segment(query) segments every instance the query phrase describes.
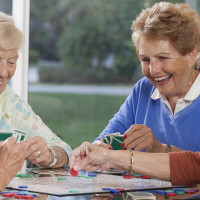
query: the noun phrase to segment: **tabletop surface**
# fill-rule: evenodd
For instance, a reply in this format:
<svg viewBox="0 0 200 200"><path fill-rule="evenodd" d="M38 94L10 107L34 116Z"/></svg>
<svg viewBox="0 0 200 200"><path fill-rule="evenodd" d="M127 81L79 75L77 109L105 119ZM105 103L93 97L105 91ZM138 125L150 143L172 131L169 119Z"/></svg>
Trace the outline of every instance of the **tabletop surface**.
<svg viewBox="0 0 200 200"><path fill-rule="evenodd" d="M141 197L136 199L183 199L199 194L198 190L193 190L194 192L190 192L192 187L198 188L197 186L185 187L172 187L170 182L160 180L138 174L126 175L121 171L106 171L95 173L87 173L83 171L79 172L79 175L76 177L71 176L68 169L64 168L54 169L44 169L35 168L31 169L27 169L28 173L24 175L20 175L20 174L11 181L7 188L8 192L31 193L35 193L37 196L33 199L61 199L72 200L76 199L85 200L89 199L96 200L104 200L108 199L127 200L135 199L135 195L139 195ZM9 197L4 194L0 199L15 199L14 196ZM149 195L148 197L144 197L144 195ZM175 193L171 195L167 193ZM185 194L187 193L191 193L193 194Z"/></svg>

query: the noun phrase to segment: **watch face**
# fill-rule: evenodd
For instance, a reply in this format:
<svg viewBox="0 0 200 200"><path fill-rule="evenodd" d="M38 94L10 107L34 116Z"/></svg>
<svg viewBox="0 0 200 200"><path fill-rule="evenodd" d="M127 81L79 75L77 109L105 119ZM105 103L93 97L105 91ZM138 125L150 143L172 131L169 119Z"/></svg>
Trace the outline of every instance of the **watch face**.
<svg viewBox="0 0 200 200"><path fill-rule="evenodd" d="M167 145L165 151L167 153L171 152L172 151L171 146L172 145Z"/></svg>

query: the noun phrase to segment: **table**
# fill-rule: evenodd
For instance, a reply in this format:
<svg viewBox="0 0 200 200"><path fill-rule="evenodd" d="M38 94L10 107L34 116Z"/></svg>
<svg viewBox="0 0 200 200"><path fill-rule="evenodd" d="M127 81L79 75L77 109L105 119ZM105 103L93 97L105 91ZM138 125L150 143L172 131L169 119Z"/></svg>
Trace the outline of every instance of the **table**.
<svg viewBox="0 0 200 200"><path fill-rule="evenodd" d="M122 174L118 173L119 174L93 173L87 173L83 171L80 172L78 177L73 177L69 174L69 170L65 168L53 169L44 169L35 168L31 169L30 168L26 178L20 176L13 179L7 188L10 191L14 190L17 191L24 190L28 192L34 192L38 194L35 199L61 199L72 200L76 199L85 200L89 199L96 200L103 200L110 199L125 200L130 193L131 192L147 191L151 191L156 197L156 199L166 199L166 197L162 195L155 193L156 190L164 190L173 189L170 182L160 180L156 179L142 179L139 174L140 178L136 178L136 174L133 179L124 179ZM107 188L113 189L120 188L125 190L120 194L114 194L114 198L110 193L110 191L103 189L109 189ZM193 195L185 194L186 195L176 195L176 197L167 197L167 199L183 199L188 197ZM28 187L20 189L19 186L23 186ZM192 194L196 195L200 193L198 193ZM0 198L3 199L3 197Z"/></svg>

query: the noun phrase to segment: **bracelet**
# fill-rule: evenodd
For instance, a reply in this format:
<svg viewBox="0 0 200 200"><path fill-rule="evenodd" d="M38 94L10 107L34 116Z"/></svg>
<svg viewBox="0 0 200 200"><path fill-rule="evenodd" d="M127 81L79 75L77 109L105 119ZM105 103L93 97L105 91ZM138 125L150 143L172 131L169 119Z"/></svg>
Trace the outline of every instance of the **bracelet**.
<svg viewBox="0 0 200 200"><path fill-rule="evenodd" d="M134 161L134 157L132 149L130 152L130 163L128 173L131 174L132 172L132 168Z"/></svg>
<svg viewBox="0 0 200 200"><path fill-rule="evenodd" d="M54 158L53 162L47 167L54 167L52 166L56 165L58 158L53 147L50 146L49 148L51 151L54 157Z"/></svg>
<svg viewBox="0 0 200 200"><path fill-rule="evenodd" d="M168 153L172 151L171 145L166 144L168 145L166 145L165 153Z"/></svg>

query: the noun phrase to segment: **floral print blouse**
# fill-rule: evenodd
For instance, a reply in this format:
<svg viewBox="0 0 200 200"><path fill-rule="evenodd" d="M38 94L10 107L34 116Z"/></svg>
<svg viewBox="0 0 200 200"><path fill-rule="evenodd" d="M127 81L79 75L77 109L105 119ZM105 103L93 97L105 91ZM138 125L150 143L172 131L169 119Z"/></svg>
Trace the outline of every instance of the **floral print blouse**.
<svg viewBox="0 0 200 200"><path fill-rule="evenodd" d="M27 103L20 97L10 88L7 86L0 96L0 131L12 131L15 129L17 129L28 133L28 139L34 136L38 135L42 137L46 141L49 146L56 146L60 147L65 150L68 156L69 157L72 150L70 146L66 143L63 141L46 126L43 122L40 117L35 114L29 104Z"/></svg>

